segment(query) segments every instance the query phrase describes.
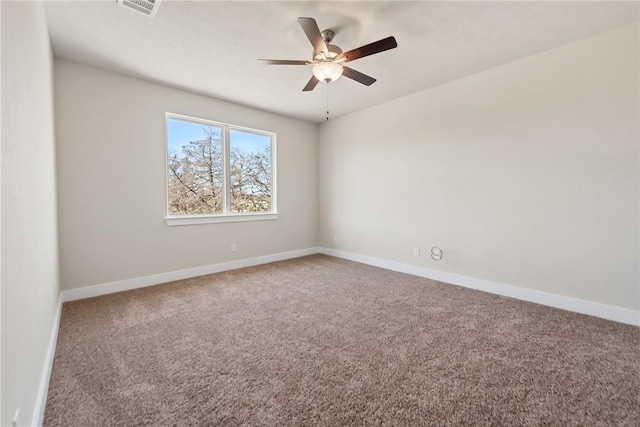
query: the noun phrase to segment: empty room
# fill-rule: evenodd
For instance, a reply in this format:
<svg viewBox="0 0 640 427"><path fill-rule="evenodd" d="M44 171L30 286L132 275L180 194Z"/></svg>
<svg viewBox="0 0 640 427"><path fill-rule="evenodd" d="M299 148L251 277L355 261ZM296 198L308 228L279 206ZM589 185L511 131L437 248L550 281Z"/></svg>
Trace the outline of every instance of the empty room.
<svg viewBox="0 0 640 427"><path fill-rule="evenodd" d="M0 261L1 313L0 426L160 426L319 425L638 426L640 409L640 2L634 1L298 1L182 1L174 0L0 1L1 41Z"/></svg>

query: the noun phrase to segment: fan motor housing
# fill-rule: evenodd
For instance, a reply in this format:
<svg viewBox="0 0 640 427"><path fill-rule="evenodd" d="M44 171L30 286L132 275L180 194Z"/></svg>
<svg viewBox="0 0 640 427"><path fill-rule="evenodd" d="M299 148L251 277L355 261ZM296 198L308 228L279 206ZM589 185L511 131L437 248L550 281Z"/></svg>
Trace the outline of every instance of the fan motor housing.
<svg viewBox="0 0 640 427"><path fill-rule="evenodd" d="M314 54L313 59L316 60L321 61L327 59L332 60L339 56L342 52L343 52L341 48L335 45L331 44L327 44L328 55L325 57L324 52L314 52Z"/></svg>

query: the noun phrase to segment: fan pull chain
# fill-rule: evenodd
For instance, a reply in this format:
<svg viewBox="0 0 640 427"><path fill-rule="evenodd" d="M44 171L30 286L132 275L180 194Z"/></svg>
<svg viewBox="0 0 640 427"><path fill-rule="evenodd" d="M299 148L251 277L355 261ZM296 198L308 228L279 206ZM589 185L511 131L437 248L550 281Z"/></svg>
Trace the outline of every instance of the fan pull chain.
<svg viewBox="0 0 640 427"><path fill-rule="evenodd" d="M329 85L327 82L326 87L327 87L326 94L326 114L327 114L326 118L327 122L329 119Z"/></svg>

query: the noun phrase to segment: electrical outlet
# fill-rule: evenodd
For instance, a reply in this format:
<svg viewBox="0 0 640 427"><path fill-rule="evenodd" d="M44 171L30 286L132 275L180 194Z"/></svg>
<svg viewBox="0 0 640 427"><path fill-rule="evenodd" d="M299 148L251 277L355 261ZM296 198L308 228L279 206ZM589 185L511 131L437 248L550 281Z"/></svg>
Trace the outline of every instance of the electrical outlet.
<svg viewBox="0 0 640 427"><path fill-rule="evenodd" d="M420 248L416 248L418 247L414 248L413 249L413 255L416 256L420 256Z"/></svg>
<svg viewBox="0 0 640 427"><path fill-rule="evenodd" d="M334 242L339 242L339 238L338 234L335 234L334 237Z"/></svg>
<svg viewBox="0 0 640 427"><path fill-rule="evenodd" d="M231 246L231 251L234 252L237 250L237 246L236 243L232 243Z"/></svg>
<svg viewBox="0 0 640 427"><path fill-rule="evenodd" d="M15 412L14 415L12 422L12 427L18 427L20 419L19 421L19 419L20 407L17 407Z"/></svg>

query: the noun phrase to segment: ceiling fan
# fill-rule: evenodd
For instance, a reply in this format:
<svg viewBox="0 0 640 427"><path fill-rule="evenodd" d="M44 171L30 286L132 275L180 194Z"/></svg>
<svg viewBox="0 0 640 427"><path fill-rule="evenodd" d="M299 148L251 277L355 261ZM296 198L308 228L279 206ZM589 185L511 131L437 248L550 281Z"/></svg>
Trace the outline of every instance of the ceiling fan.
<svg viewBox="0 0 640 427"><path fill-rule="evenodd" d="M398 47L394 36L388 37L366 45L344 52L338 46L331 44L335 33L330 30L320 31L315 19L307 17L299 17L298 21L314 49L311 61L305 60L286 60L258 59L270 65L313 65L313 75L302 91L312 91L321 80L327 83L335 81L342 75L367 86L374 83L376 79L342 64L364 57Z"/></svg>

